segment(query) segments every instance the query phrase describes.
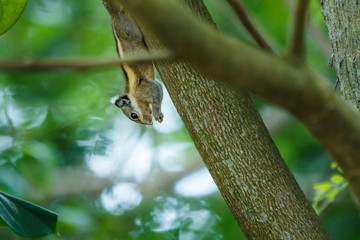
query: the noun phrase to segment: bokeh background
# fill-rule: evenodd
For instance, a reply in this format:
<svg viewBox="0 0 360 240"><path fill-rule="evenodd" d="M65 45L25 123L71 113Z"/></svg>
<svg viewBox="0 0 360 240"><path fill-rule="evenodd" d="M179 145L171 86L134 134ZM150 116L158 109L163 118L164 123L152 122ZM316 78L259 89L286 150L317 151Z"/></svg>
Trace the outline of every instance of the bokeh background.
<svg viewBox="0 0 360 240"><path fill-rule="evenodd" d="M57 70L42 72L0 72L0 190L25 199L55 211L59 214L58 230L63 239L109 240L122 239L181 239L185 240L218 239L245 239L203 164L167 93L163 102L164 123L151 126L142 126L128 120L119 109L109 103L109 99L122 91L123 79L119 66L85 71ZM97 58L101 59L117 57L108 14L100 0L29 0L24 13L17 24L0 38L0 60L31 58L61 58L74 59ZM315 200L314 184L326 182L338 171L331 167L331 161L318 143L298 121L280 109L254 97L254 101L282 155L310 201ZM288 0L246 0L245 4L258 27L279 53L285 53L288 46L294 1ZM338 194L334 201L321 212L320 217L334 239L360 239L360 219L347 188ZM318 1L312 0L310 4L310 14L307 41L307 59L310 65L328 78L331 85L335 86L336 73L327 66L331 53L326 30ZM226 1L206 0L207 5L221 32L254 45ZM23 239L7 228L0 228L0 240ZM50 236L43 239L61 239L56 236Z"/></svg>

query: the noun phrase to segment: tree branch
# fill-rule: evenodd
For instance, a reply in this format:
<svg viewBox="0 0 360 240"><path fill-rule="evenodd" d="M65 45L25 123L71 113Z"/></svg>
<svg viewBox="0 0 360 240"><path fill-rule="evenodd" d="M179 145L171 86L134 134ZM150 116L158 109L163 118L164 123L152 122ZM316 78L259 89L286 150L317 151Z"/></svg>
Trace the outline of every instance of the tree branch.
<svg viewBox="0 0 360 240"><path fill-rule="evenodd" d="M250 18L241 0L228 0L229 4L231 5L245 28L248 32L253 38L259 46L261 48L265 50L266 51L273 53L273 50L261 34L257 29Z"/></svg>
<svg viewBox="0 0 360 240"><path fill-rule="evenodd" d="M329 42L325 35L317 29L311 21L309 21L307 25L308 29L309 36L315 41L326 56L330 57L332 53L331 47ZM295 8L294 4L292 0L283 0L286 5L288 6L289 10L291 13L292 15L295 11Z"/></svg>
<svg viewBox="0 0 360 240"><path fill-rule="evenodd" d="M291 49L290 51L291 55L295 56L302 60L304 59L305 51L305 42L304 44L305 36L305 30L306 16L308 0L298 0L298 4L296 9L294 22L292 35L291 38Z"/></svg>
<svg viewBox="0 0 360 240"><path fill-rule="evenodd" d="M70 69L81 70L87 70L95 68L99 68L116 66L123 63L142 63L156 61L160 61L169 60L174 58L173 54L169 52L164 52L162 53L150 54L146 53L136 54L126 57L122 59L77 59L44 59L26 58L18 60L0 60L0 70L13 71L39 71L62 70Z"/></svg>
<svg viewBox="0 0 360 240"><path fill-rule="evenodd" d="M180 56L186 59L200 70L213 76L218 80L236 89L242 90L247 89L286 109L302 121L341 167L358 199L360 198L360 153L359 149L360 143L360 116L317 74L305 67L293 66L287 61L280 58L249 47L244 44L229 37L221 36L217 32L194 17L173 1L169 0L165 2L161 0L120 0L130 10L140 24L148 29ZM157 15L150 10L155 8Z"/></svg>

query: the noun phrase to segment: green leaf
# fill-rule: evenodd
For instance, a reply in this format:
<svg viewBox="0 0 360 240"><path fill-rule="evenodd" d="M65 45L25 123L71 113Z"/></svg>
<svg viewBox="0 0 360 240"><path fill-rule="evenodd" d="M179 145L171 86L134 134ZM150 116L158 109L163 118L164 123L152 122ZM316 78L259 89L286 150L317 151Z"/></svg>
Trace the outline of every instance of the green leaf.
<svg viewBox="0 0 360 240"><path fill-rule="evenodd" d="M338 165L336 162L332 162L331 164L331 168L334 169L335 169L339 166Z"/></svg>
<svg viewBox="0 0 360 240"><path fill-rule="evenodd" d="M0 225L5 222L14 232L22 236L29 237L40 237L48 235L48 234L57 233L56 228L57 218L58 218L57 214L51 211L46 209L24 200L14 197L0 191L0 216L3 221L0 221Z"/></svg>
<svg viewBox="0 0 360 240"><path fill-rule="evenodd" d="M4 220L0 217L0 227L8 227L8 226Z"/></svg>
<svg viewBox="0 0 360 240"><path fill-rule="evenodd" d="M316 190L318 190L319 193L322 193L327 191L334 187L334 185L332 183L328 182L324 182L316 184L312 187Z"/></svg>
<svg viewBox="0 0 360 240"><path fill-rule="evenodd" d="M14 25L21 15L26 5L27 1L28 0L0 0L0 35L4 33Z"/></svg>
<svg viewBox="0 0 360 240"><path fill-rule="evenodd" d="M339 184L345 181L344 177L339 174L336 174L331 177L331 181L337 184Z"/></svg>

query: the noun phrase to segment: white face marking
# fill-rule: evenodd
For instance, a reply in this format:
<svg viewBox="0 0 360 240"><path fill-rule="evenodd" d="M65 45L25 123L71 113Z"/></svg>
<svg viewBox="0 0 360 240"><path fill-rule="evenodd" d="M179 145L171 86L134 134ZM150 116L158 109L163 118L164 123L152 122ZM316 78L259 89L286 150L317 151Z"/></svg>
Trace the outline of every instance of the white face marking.
<svg viewBox="0 0 360 240"><path fill-rule="evenodd" d="M119 96L115 96L111 98L110 101L111 103L115 105L116 101L117 101L119 100Z"/></svg>

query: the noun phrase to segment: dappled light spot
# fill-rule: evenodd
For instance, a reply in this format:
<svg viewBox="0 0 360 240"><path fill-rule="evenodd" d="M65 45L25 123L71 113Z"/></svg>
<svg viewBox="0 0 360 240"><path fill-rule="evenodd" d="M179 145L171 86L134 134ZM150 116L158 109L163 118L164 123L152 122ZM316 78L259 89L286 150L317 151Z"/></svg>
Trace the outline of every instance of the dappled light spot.
<svg viewBox="0 0 360 240"><path fill-rule="evenodd" d="M219 221L219 217L208 210L203 205L201 209L194 209L188 204L175 198L169 197L159 197L155 199L156 205L151 214L153 218L153 225L152 230L155 232L177 231L179 235L179 239L216 239L222 239L222 234L215 233L214 228Z"/></svg>
<svg viewBox="0 0 360 240"><path fill-rule="evenodd" d="M158 147L159 155L159 163L162 168L166 171L179 171L183 169L183 162L187 155L188 154L192 154L193 143L188 143L184 142L186 143L168 144L163 144ZM183 153L184 154L179 154L179 153Z"/></svg>
<svg viewBox="0 0 360 240"><path fill-rule="evenodd" d="M116 215L120 215L127 211L131 210L138 206L142 200L142 196L137 185L132 183L117 183L112 189L103 191L100 197L102 205L104 209Z"/></svg>
<svg viewBox="0 0 360 240"><path fill-rule="evenodd" d="M205 168L202 169L191 174L185 177L176 183L175 187L175 191L179 194L183 196L192 197L198 197L211 194L217 191L219 191L218 190L214 182L207 169Z"/></svg>
<svg viewBox="0 0 360 240"><path fill-rule="evenodd" d="M154 129L159 132L164 133L170 133L179 130L184 127L184 126L171 99L168 92L164 86L163 89L163 94L162 111L164 112L165 116L163 121L160 125L159 123L154 124Z"/></svg>

